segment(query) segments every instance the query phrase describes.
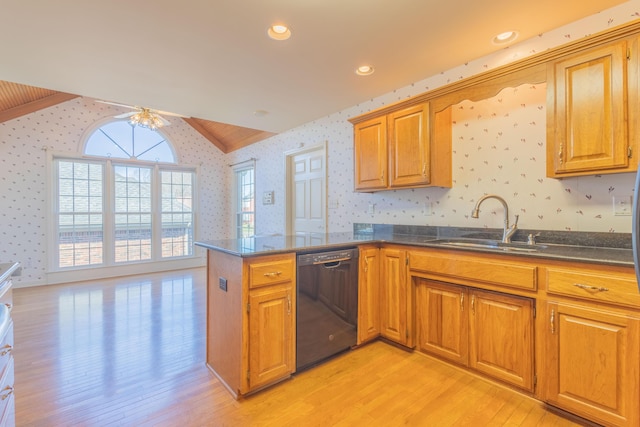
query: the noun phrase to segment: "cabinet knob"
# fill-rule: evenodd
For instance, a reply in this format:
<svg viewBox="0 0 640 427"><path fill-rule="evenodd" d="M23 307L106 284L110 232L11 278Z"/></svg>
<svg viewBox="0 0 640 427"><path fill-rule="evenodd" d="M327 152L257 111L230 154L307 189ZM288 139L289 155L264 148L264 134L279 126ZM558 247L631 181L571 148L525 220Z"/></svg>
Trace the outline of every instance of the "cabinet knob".
<svg viewBox="0 0 640 427"><path fill-rule="evenodd" d="M12 394L13 394L13 387L9 385L8 385L2 390L2 394L0 396L0 400L4 401L5 400Z"/></svg>
<svg viewBox="0 0 640 427"><path fill-rule="evenodd" d="M2 351L0 352L0 356L4 356L10 353L12 353L11 352L13 348L10 344L6 344L3 348L2 346Z"/></svg>
<svg viewBox="0 0 640 427"><path fill-rule="evenodd" d="M564 143L560 143L559 151L558 153L559 159L559 163L562 164L563 164L563 157L564 147Z"/></svg>
<svg viewBox="0 0 640 427"><path fill-rule="evenodd" d="M609 289L604 287L599 287L577 283L575 283L574 286L584 290L591 291L604 292L609 291Z"/></svg>
<svg viewBox="0 0 640 427"><path fill-rule="evenodd" d="M280 271L275 271L277 272L272 272L264 273L264 276L267 277L276 277L281 275L283 273Z"/></svg>

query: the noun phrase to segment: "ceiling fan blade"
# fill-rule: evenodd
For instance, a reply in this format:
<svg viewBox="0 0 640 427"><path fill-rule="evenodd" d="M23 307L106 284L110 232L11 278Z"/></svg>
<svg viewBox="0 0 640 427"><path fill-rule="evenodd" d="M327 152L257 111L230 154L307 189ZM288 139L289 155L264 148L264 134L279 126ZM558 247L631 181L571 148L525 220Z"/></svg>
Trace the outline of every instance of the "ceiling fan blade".
<svg viewBox="0 0 640 427"><path fill-rule="evenodd" d="M171 125L171 122L170 122L166 119L163 117L159 115L156 116L160 119L161 123L162 121L163 126L167 126Z"/></svg>
<svg viewBox="0 0 640 427"><path fill-rule="evenodd" d="M149 109L149 111L155 114L162 115L177 117L182 117L180 118L188 117L183 115L175 113L159 110L153 109Z"/></svg>
<svg viewBox="0 0 640 427"><path fill-rule="evenodd" d="M95 102L101 103L109 105L117 106L131 109L140 110L141 108L142 107L128 105L126 104L114 103L114 102L99 100L95 100Z"/></svg>
<svg viewBox="0 0 640 427"><path fill-rule="evenodd" d="M130 112L117 115L113 116L113 117L118 119L131 117L132 116L138 113L134 111L135 112Z"/></svg>

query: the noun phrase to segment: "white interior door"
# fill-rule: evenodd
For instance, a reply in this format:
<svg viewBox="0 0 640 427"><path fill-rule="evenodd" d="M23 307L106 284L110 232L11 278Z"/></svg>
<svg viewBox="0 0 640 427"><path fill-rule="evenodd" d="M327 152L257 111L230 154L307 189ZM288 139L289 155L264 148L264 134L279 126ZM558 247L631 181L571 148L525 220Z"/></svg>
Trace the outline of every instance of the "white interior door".
<svg viewBox="0 0 640 427"><path fill-rule="evenodd" d="M310 151L289 154L289 202L290 212L289 218L290 234L313 241L324 238L326 231L326 148L322 146Z"/></svg>

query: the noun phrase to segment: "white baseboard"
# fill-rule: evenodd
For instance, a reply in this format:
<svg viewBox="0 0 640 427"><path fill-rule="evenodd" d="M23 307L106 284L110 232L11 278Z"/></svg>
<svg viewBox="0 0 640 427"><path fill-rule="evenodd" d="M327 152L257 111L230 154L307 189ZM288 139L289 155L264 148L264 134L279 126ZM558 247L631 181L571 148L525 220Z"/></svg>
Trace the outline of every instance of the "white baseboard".
<svg viewBox="0 0 640 427"><path fill-rule="evenodd" d="M195 257L193 258L170 260L160 262L132 264L118 266L67 271L51 272L46 274L45 280L30 282L18 282L14 281L14 288L22 288L46 285L52 285L75 282L119 277L133 275L146 274L206 266L206 257Z"/></svg>

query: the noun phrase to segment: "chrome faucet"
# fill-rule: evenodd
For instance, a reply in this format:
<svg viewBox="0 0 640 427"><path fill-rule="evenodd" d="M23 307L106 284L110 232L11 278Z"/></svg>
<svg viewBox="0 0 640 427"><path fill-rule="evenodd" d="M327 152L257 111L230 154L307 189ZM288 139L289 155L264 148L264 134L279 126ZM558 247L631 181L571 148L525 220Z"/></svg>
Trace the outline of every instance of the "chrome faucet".
<svg viewBox="0 0 640 427"><path fill-rule="evenodd" d="M502 197L492 194L481 196L477 202L472 212L471 217L474 218L479 218L479 208L482 202L490 198L494 198L501 202L504 208L504 225L502 241L504 243L511 243L511 238L517 229L517 225L519 216L515 214L515 221L513 225L509 226L509 217L508 206L505 200Z"/></svg>

